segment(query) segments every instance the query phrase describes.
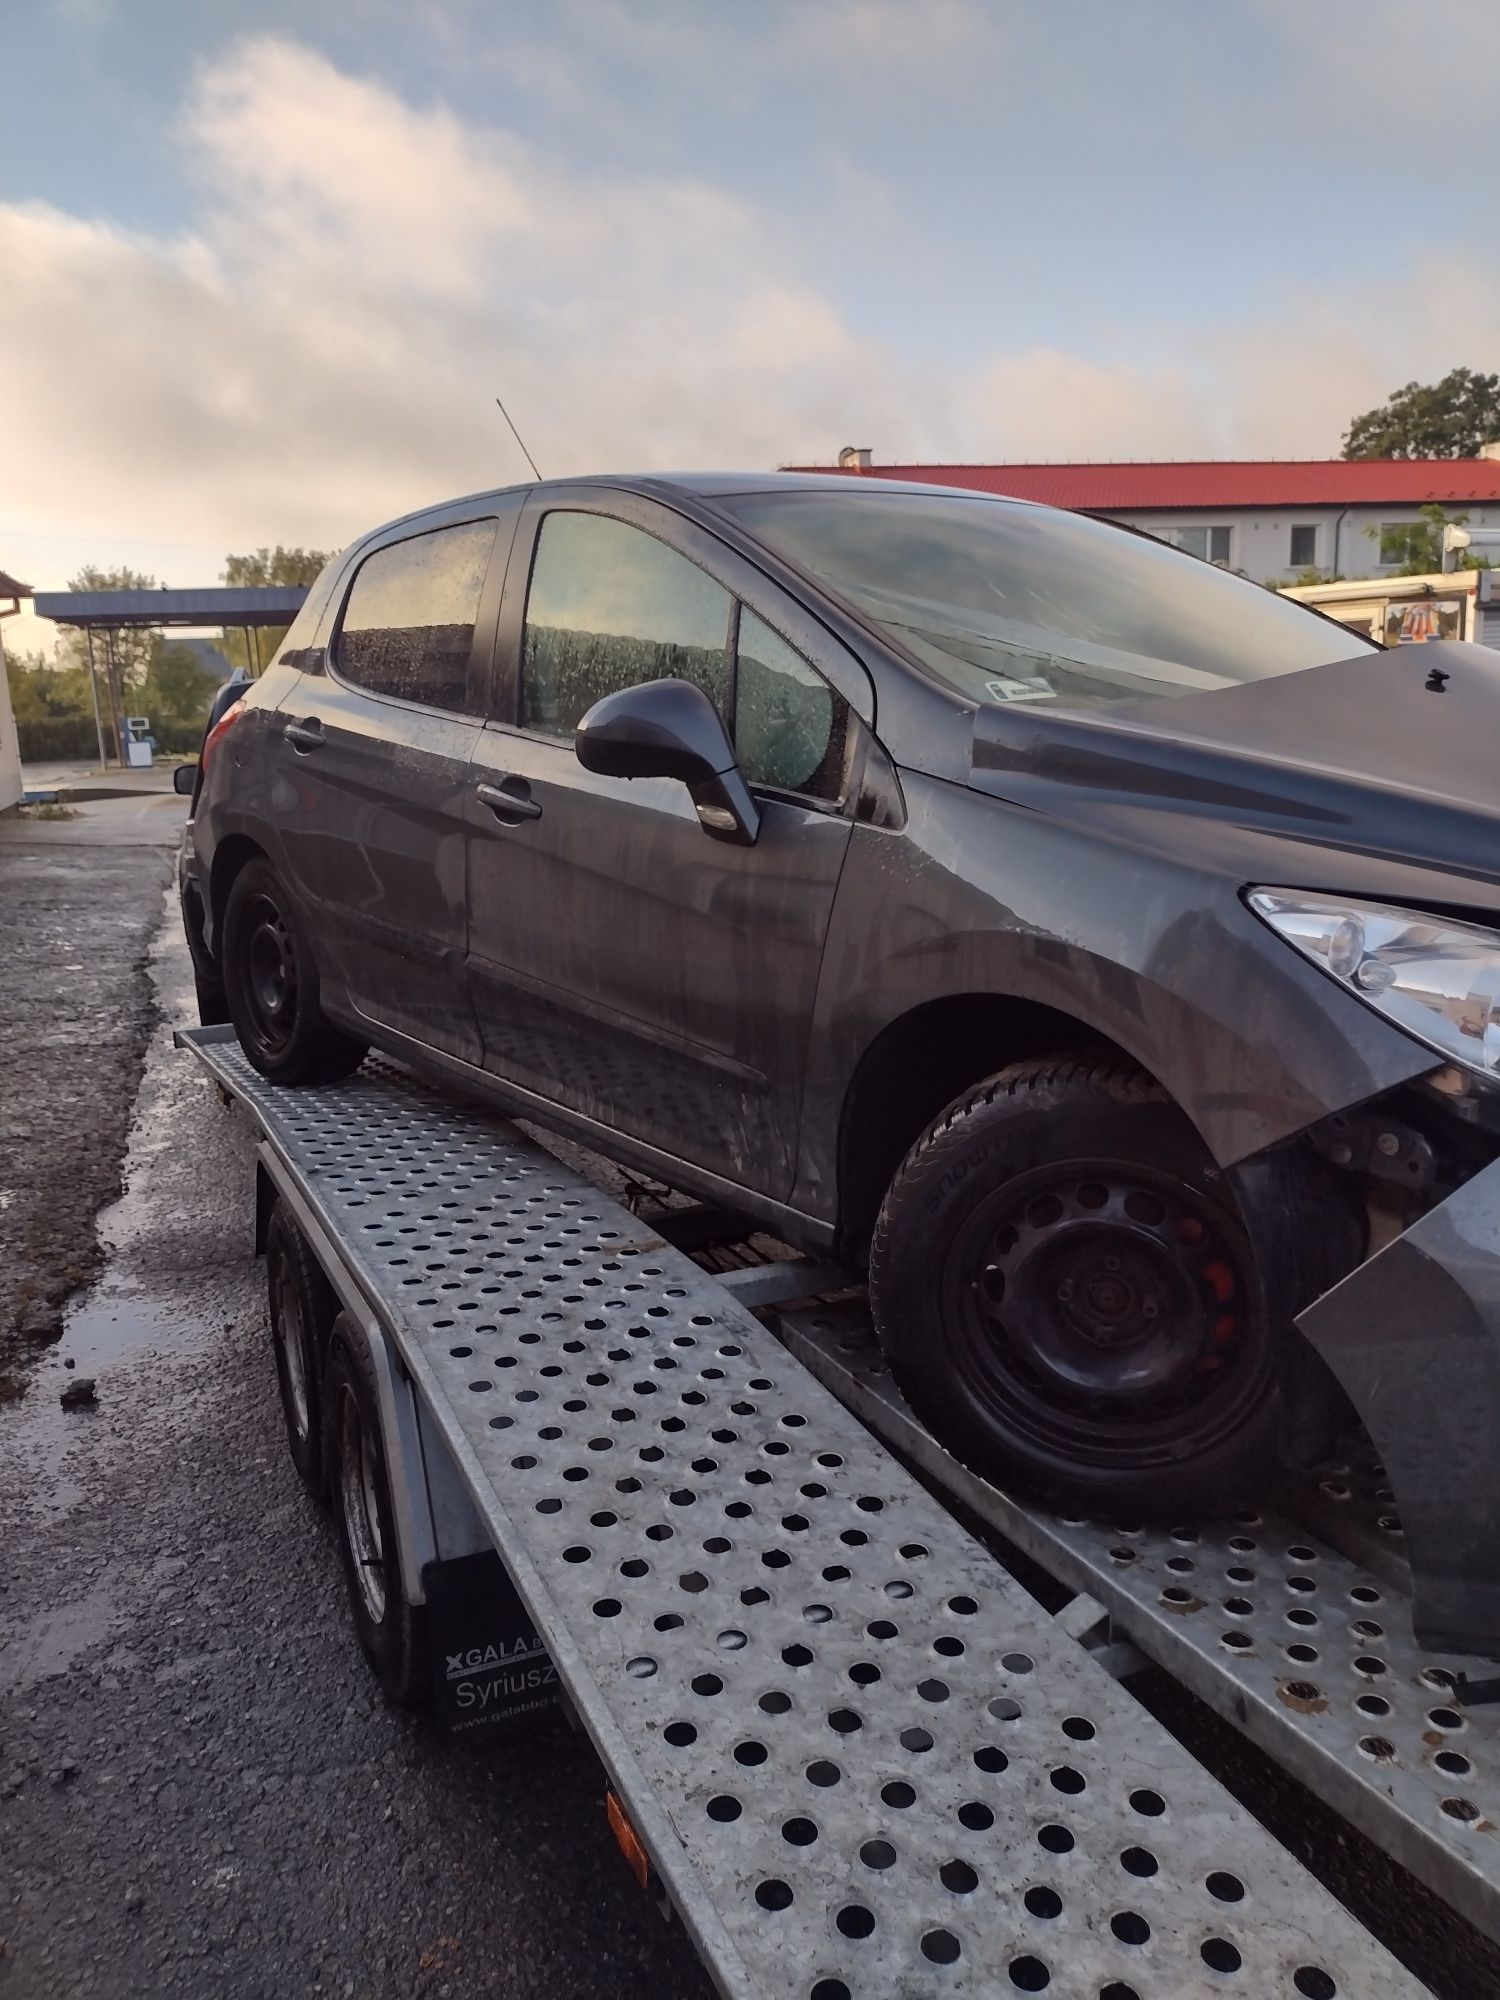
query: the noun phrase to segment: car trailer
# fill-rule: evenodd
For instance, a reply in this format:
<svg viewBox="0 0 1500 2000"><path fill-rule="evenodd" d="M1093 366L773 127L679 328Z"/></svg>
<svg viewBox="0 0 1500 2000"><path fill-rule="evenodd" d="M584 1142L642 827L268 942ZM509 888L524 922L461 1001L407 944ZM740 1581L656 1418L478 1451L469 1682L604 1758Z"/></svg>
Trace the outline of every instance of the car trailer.
<svg viewBox="0 0 1500 2000"><path fill-rule="evenodd" d="M301 1313L326 1364L328 1460L298 1465L336 1485L354 1623L391 1694L431 1694L450 1726L508 1725L556 1699L604 1766L610 1823L638 1878L683 1925L721 1993L816 2000L1047 1992L1105 2000L1227 1995L1396 2000L1425 1990L1113 1677L1156 1661L1491 1936L1500 1936L1496 1731L1456 1666L1418 1652L1409 1636L1399 1530L1367 1469L1352 1468L1271 1513L1167 1532L1058 1519L1014 1503L947 1457L909 1413L884 1370L848 1281L803 1259L714 1275L689 1258L671 1215L637 1216L506 1122L373 1057L345 1083L295 1091L267 1085L218 1026L176 1036L258 1127L257 1242L290 1241L311 1274L276 1308L282 1369ZM1050 1614L901 1462L897 1451L953 1504L987 1521L1073 1594ZM320 1385L292 1370L288 1408L316 1411Z"/></svg>

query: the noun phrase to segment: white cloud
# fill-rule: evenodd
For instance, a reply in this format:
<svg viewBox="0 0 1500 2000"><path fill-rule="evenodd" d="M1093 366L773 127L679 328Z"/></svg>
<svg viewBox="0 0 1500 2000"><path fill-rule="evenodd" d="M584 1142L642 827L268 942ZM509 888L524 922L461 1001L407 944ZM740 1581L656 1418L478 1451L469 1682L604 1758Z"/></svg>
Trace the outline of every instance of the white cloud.
<svg viewBox="0 0 1500 2000"><path fill-rule="evenodd" d="M88 29L99 28L113 21L116 15L117 0L51 0L51 10L68 25Z"/></svg>
<svg viewBox="0 0 1500 2000"><path fill-rule="evenodd" d="M1443 261L1339 299L1268 298L1262 320L1236 328L1162 329L1154 362L1104 362L1062 344L995 351L974 367L892 351L882 339L881 287L872 284L865 323L855 326L810 278L776 220L703 180L564 171L504 130L467 124L441 105L420 108L288 41L244 41L198 76L182 121L195 225L177 236L136 234L39 205L0 205L0 379L7 383L7 526L70 537L68 563L117 536L222 550L276 540L335 545L392 512L525 474L491 398L500 392L547 475L627 466L748 465L828 457L844 442L870 443L882 459L1330 453L1348 416L1406 378L1473 360L1500 345L1500 277ZM841 0L840 14L878 42L899 12L880 0ZM0 564L56 584L25 544L0 539ZM961 34L966 9L928 10ZM190 582L187 555L171 558L171 581Z"/></svg>
<svg viewBox="0 0 1500 2000"><path fill-rule="evenodd" d="M342 536L389 510L514 473L513 452L490 398L502 391L548 471L711 457L772 463L791 434L811 440L845 396L870 394L883 365L780 260L761 217L708 185L685 180L615 184L567 179L504 134L467 129L443 109L418 110L284 42L254 41L203 74L186 117L187 139L207 196L197 233L169 239L135 236L38 205L0 207L0 361L15 416L8 446L12 483L42 525L134 529L146 519L164 540L201 531L206 518L223 519L227 535Z"/></svg>
<svg viewBox="0 0 1500 2000"><path fill-rule="evenodd" d="M1384 145L1411 148L1419 141L1440 137L1450 145L1438 159L1411 153L1412 172L1430 183L1437 213L1443 212L1454 197L1464 203L1464 149L1458 139L1466 117L1491 118L1494 95L1489 65L1479 53L1492 45L1496 22L1494 0L1447 0L1439 13L1407 0L1255 0L1270 29L1286 42L1287 81L1324 120L1334 118L1357 130L1370 153Z"/></svg>
<svg viewBox="0 0 1500 2000"><path fill-rule="evenodd" d="M811 4L794 5L781 21L779 33L770 38L778 60L791 52L843 65L895 66L908 74L913 66L926 70L949 66L992 31L974 0L811 0Z"/></svg>

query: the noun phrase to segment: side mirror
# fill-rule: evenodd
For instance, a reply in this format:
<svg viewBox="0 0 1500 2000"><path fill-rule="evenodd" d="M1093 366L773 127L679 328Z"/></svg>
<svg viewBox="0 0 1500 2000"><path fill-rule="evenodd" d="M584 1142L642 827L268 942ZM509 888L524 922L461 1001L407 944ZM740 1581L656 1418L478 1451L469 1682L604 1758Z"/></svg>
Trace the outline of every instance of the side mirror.
<svg viewBox="0 0 1500 2000"><path fill-rule="evenodd" d="M173 770L173 791L180 795L191 795L195 790L199 773L199 765L195 762L188 764L180 764Z"/></svg>
<svg viewBox="0 0 1500 2000"><path fill-rule="evenodd" d="M667 777L686 783L701 824L711 836L737 844L754 845L759 831L759 812L739 770L735 754L717 710L699 687L679 679L662 679L617 691L594 704L578 722L574 750L583 767L598 774L622 778Z"/></svg>

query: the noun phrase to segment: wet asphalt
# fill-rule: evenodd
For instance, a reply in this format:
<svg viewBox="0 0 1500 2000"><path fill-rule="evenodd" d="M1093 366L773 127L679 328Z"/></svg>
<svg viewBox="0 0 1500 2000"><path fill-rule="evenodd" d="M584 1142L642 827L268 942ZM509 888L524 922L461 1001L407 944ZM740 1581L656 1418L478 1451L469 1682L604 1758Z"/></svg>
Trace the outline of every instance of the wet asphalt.
<svg viewBox="0 0 1500 2000"><path fill-rule="evenodd" d="M0 1398L24 1373L28 1359L60 1333L64 1302L100 1265L94 1213L119 1191L119 1168L152 1011L144 959L170 869L167 847L183 814L182 802L170 796L94 803L70 820L0 819L0 1239Z"/></svg>
<svg viewBox="0 0 1500 2000"><path fill-rule="evenodd" d="M127 1195L101 1218L108 1257L101 1283L77 1302L60 1345L41 1359L23 1402L0 1409L0 1992L7 2000L290 1999L294 1996L616 1995L616 2000L694 2000L710 1991L696 1957L639 1892L606 1829L598 1764L555 1718L523 1737L457 1742L382 1703L352 1640L330 1522L302 1496L282 1443L259 1268L251 1258L253 1158L248 1132L192 1063L168 1049L171 1021L192 1019L186 959L173 919L158 931L150 969L159 1009L126 1160ZM60 1384L84 1371L98 1381L97 1406L68 1414L56 1402ZM166 914L155 855L145 856L157 918Z"/></svg>
<svg viewBox="0 0 1500 2000"><path fill-rule="evenodd" d="M87 1000L96 1040L133 1021L151 1029L118 1200L101 1214L102 1276L73 1302L61 1342L32 1362L26 1398L0 1410L0 1995L9 2000L343 1996L611 1996L611 2000L685 2000L711 1990L690 1949L639 1893L604 1826L601 1777L590 1752L555 1719L522 1736L456 1742L382 1703L352 1641L330 1522L303 1497L283 1448L259 1269L251 1255L253 1156L248 1129L169 1041L171 1024L193 1018L186 956L164 886L166 819L127 801L113 823L136 839L85 839L89 824L58 826L42 873L65 847L86 857L66 910L92 909L115 946L111 987ZM1147 1675L1135 1690L1443 1999L1500 1995L1500 1954L1163 1676ZM33 1178L100 1106L92 1069L38 1061L48 1080L7 1112ZM71 962L78 916L37 929L33 963L0 962L0 1030L31 1017ZM136 1060L128 1033L113 1045L116 1076L85 1147L107 1188L116 1183ZM99 1383L95 1408L64 1413L58 1389L85 1372ZM0 836L0 899L16 878L14 844Z"/></svg>

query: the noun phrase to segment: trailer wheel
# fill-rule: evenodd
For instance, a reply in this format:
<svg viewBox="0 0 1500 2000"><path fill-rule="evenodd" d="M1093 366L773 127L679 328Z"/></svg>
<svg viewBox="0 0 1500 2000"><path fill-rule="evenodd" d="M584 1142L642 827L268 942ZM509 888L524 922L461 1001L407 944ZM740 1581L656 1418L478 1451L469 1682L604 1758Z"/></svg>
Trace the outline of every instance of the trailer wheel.
<svg viewBox="0 0 1500 2000"><path fill-rule="evenodd" d="M431 1697L425 1607L409 1605L404 1591L374 1369L364 1339L342 1314L334 1324L325 1379L326 1456L351 1611L360 1646L389 1700L404 1706L421 1706Z"/></svg>
<svg viewBox="0 0 1500 2000"><path fill-rule="evenodd" d="M292 1218L278 1199L272 1209L266 1232L266 1269L272 1341L289 1454L306 1489L316 1501L326 1502L328 1481L325 1466L322 1379L330 1332L338 1311L337 1297Z"/></svg>

